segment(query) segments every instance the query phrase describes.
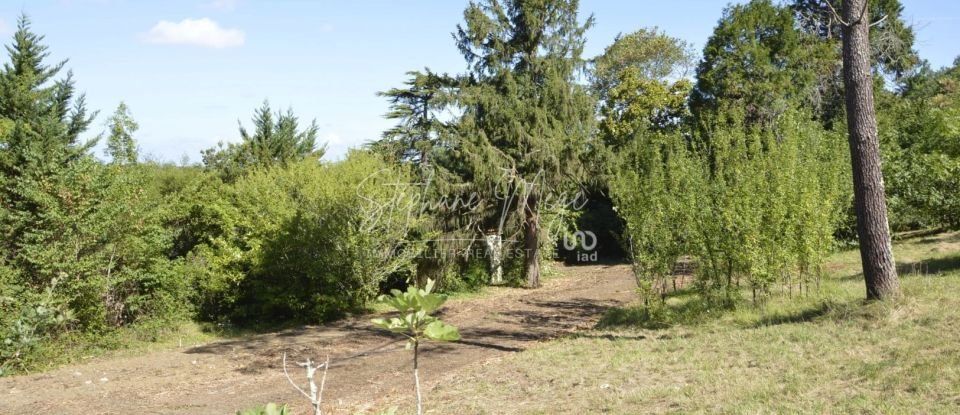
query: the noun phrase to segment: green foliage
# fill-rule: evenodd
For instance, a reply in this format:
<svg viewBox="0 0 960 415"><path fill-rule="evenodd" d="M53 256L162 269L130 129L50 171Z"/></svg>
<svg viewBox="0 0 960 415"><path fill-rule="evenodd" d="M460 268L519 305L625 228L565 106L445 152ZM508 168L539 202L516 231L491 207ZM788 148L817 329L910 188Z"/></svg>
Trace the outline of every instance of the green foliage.
<svg viewBox="0 0 960 415"><path fill-rule="evenodd" d="M702 189L706 187L705 169L688 149L678 134L650 133L638 136L621 158L620 169L610 182L610 190L617 214L626 222L625 248L632 256L641 296L647 304L655 297L657 283L662 289L663 279L672 274L674 264L680 256L691 252L695 236L695 221L699 212L701 199L693 189Z"/></svg>
<svg viewBox="0 0 960 415"><path fill-rule="evenodd" d="M653 135L639 140L624 161L623 172L610 184L618 212L627 222L628 238L642 292L647 300L666 289L662 278L671 275L675 263L681 255L693 255L698 262L697 287L707 300L724 305L734 305L738 299L741 282L754 291L756 302L778 282L788 289L794 284L809 287L821 273L821 263L832 246L832 236L849 197L845 188L843 139L835 134L825 132L816 124L797 114L786 118L771 132L742 125L714 127L709 138L691 147L676 135Z"/></svg>
<svg viewBox="0 0 960 415"><path fill-rule="evenodd" d="M884 162L884 171L888 186L888 196L893 214L892 227L899 230L926 227L960 228L960 203L956 196L960 187L960 87L960 66L957 61L953 66L936 71L925 66L915 74L905 79L905 86L899 95L888 93L880 95L878 118Z"/></svg>
<svg viewBox="0 0 960 415"><path fill-rule="evenodd" d="M599 56L593 60L592 82L594 91L600 100L600 135L606 145L618 149L640 132L674 129L679 126L687 111L687 98L692 86L689 80L682 78L693 62L693 53L687 43L679 39L670 37L655 28L651 30L642 29L625 36L620 36Z"/></svg>
<svg viewBox="0 0 960 415"><path fill-rule="evenodd" d="M400 162L410 162L422 168L429 164L436 147L449 140L445 135L450 126L440 119L440 112L452 104L455 94L456 80L448 76L434 73L427 68L426 72L413 71L408 72L409 79L405 82L406 88L395 88L377 94L388 99L390 103L390 110L384 117L398 121L397 125L385 131L381 140L371 143L371 150L384 155L388 160Z"/></svg>
<svg viewBox="0 0 960 415"><path fill-rule="evenodd" d="M215 171L226 181L231 182L253 169L285 164L301 160L319 160L325 152L325 146L317 147L316 138L319 129L315 120L304 129L300 129L299 121L290 108L285 112L273 113L268 102L264 101L263 105L255 111L253 119L254 129L252 134L240 124L241 143L219 144L216 148L203 150L203 163L209 169Z"/></svg>
<svg viewBox="0 0 960 415"><path fill-rule="evenodd" d="M13 43L8 49L10 61L0 72L0 119L4 127L0 152L0 286L5 318L0 318L0 332L6 341L0 347L0 365L14 364L24 370L29 353L42 342L52 340L68 331L103 332L119 326L143 323L153 319L175 320L189 316L190 281L178 273L179 262L170 256L171 233L164 223L167 204L160 194L148 191L149 172L131 164L136 160L132 135L135 124L122 106L113 119L110 148L116 151L115 163L105 166L88 154L92 141L82 144L78 141L93 117L87 116L82 96L74 99L72 77L54 80L64 63L48 66L43 62L47 53L41 37L31 32L27 18L20 19Z"/></svg>
<svg viewBox="0 0 960 415"><path fill-rule="evenodd" d="M417 407L417 414L422 414L422 404L418 370L419 345L422 341L427 340L445 342L456 341L460 339L459 330L454 326L450 325L431 315L440 308L447 299L446 295L433 293L434 281L428 280L424 288L419 288L413 285L409 286L406 292L395 289L391 291L391 296L384 295L380 297L380 301L384 302L400 313L399 317L371 319L372 323L379 328L404 335L408 340L406 347L413 350L413 368L415 384Z"/></svg>
<svg viewBox="0 0 960 415"><path fill-rule="evenodd" d="M896 78L909 74L920 62L916 52L913 48L915 37L913 28L903 20L903 6L899 0L876 0L868 3L867 18L874 23L870 30L870 39L872 59L877 71L892 75ZM839 61L839 44L842 31L842 24L834 13L841 10L842 0L792 0L788 5L794 12L801 30L815 36L832 45L836 51L836 60Z"/></svg>
<svg viewBox="0 0 960 415"><path fill-rule="evenodd" d="M262 322L295 319L302 321L325 320L362 307L379 293L379 287L390 275L409 269L412 258L420 253L421 243L406 241L407 231L418 223L412 215L414 190L405 171L388 165L375 155L354 151L344 161L326 165L307 160L287 166L254 171L225 189L226 197L193 206L191 215L197 226L196 238L203 241L187 261L200 272L199 284L205 297L203 306L209 317L230 317L237 322Z"/></svg>
<svg viewBox="0 0 960 415"><path fill-rule="evenodd" d="M842 59L841 42L842 24L836 13L840 11L842 2L838 0L793 0L787 3L793 12L799 30L816 41L808 45L812 50L807 55L806 66L812 69L816 78L809 104L815 109L814 114L827 129L835 128L835 124L844 122L844 98L842 74ZM903 8L899 0L878 0L868 2L867 18L874 23L870 29L871 59L877 79L874 95L881 95L885 93L884 85L891 81L896 86L902 85L920 62L914 47L914 30L903 18Z"/></svg>
<svg viewBox="0 0 960 415"><path fill-rule="evenodd" d="M8 314L10 321L3 321L0 334L0 376L11 370L21 370L26 368L25 360L35 348L48 337L49 333L56 332L65 327L72 319L72 314L61 299L53 293L58 281L54 280L37 298L27 298L0 297L0 305L5 309L14 309L19 306L19 311Z"/></svg>
<svg viewBox="0 0 960 415"><path fill-rule="evenodd" d="M236 415L289 415L290 413L286 405L280 405L273 403L268 403L268 404L249 409L238 411Z"/></svg>
<svg viewBox="0 0 960 415"><path fill-rule="evenodd" d="M472 2L464 12L464 25L459 25L454 36L471 72L463 78L458 98L463 114L456 127L461 136L455 147L469 169L470 179L489 194L518 194L516 203L507 202L500 210L514 212L523 217L523 237L528 285L539 286L539 271L542 224L540 214L553 208L544 201L573 190L589 179L592 166L588 162L592 150L595 101L586 87L575 82L585 63L581 56L586 32L593 23L592 17L582 24L577 20L578 1L572 0L536 1L513 0Z"/></svg>
<svg viewBox="0 0 960 415"><path fill-rule="evenodd" d="M399 312L401 316L387 319L379 318L371 320L374 325L389 331L405 335L408 339L408 348L412 348L415 344L423 339L438 341L455 341L460 339L457 328L441 321L431 314L440 308L447 298L444 294L433 293L434 281L429 279L426 285L423 289L410 285L406 292L395 289L391 291L391 296L382 296L378 299Z"/></svg>
<svg viewBox="0 0 960 415"><path fill-rule="evenodd" d="M741 111L747 124L773 125L780 116L804 104L815 104L814 82L821 56L825 56L828 50L822 43L798 30L791 10L784 6L775 5L769 0L753 0L748 3L728 7L703 50L703 57L697 69L697 82L690 99L691 110L702 128L709 128L710 123L723 122L728 114Z"/></svg>
<svg viewBox="0 0 960 415"><path fill-rule="evenodd" d="M105 153L111 158L111 162L115 164L136 164L138 157L138 150L133 135L139 127L130 114L129 109L125 103L121 102L113 114L108 121L108 129L107 146Z"/></svg>
<svg viewBox="0 0 960 415"><path fill-rule="evenodd" d="M635 70L637 77L650 80L664 80L684 76L693 63L694 54L689 43L678 38L670 37L655 27L650 29L643 28L626 35L618 35L612 44L606 47L603 54L592 60L593 67L591 78L594 90L601 101L605 101L610 91L619 84L622 74L629 69Z"/></svg>

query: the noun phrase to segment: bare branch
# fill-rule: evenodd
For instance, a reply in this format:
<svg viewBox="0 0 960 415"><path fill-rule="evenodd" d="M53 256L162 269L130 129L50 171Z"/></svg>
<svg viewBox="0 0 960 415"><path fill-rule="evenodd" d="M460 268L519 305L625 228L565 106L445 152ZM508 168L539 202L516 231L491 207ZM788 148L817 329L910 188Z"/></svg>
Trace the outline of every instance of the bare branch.
<svg viewBox="0 0 960 415"><path fill-rule="evenodd" d="M865 0L859 16L855 22L852 23L857 24L858 24L862 21L866 15L866 11L869 3L869 0L866 1Z"/></svg>
<svg viewBox="0 0 960 415"><path fill-rule="evenodd" d="M826 0L825 2L829 8L833 15L837 20L839 23L845 26L851 26L851 24L843 20L842 18L833 7L830 0Z"/></svg>
<svg viewBox="0 0 960 415"><path fill-rule="evenodd" d="M285 376L291 385L298 391L308 399L309 398L312 402L314 398L301 389L292 379L289 375L287 371L286 358L286 352L283 353L282 363L283 371Z"/></svg>
<svg viewBox="0 0 960 415"><path fill-rule="evenodd" d="M325 363L323 365L324 369L321 380L319 391L317 398L317 403L316 407L317 407L318 414L322 414L322 403L323 395L327 373L329 367L329 363L330 359L328 354L326 357Z"/></svg>
<svg viewBox="0 0 960 415"><path fill-rule="evenodd" d="M870 24L869 26L872 27L877 25L881 23L886 20L889 15L884 15L882 18L875 22Z"/></svg>

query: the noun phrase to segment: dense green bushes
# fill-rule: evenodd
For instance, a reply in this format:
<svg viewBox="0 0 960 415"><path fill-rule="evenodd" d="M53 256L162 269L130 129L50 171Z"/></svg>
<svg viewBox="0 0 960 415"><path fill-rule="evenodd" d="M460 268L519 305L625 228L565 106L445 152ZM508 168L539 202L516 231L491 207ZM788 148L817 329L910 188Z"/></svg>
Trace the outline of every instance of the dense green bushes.
<svg viewBox="0 0 960 415"><path fill-rule="evenodd" d="M223 188L223 198L191 206L191 221L200 229L191 233L207 235L188 257L189 265L197 272L202 312L209 318L254 322L291 320L312 321L327 319L362 306L378 294L382 283L391 275L408 271L413 257L423 248L417 243L406 243L407 230L416 225L412 189L404 172L367 153L354 152L344 161L327 165L309 161L251 172L232 186Z"/></svg>
<svg viewBox="0 0 960 415"><path fill-rule="evenodd" d="M888 183L888 195L893 213L892 226L897 230L931 227L960 228L960 157L960 59L951 66L935 72L925 67L909 78L899 95L881 94L879 121L885 162L884 173Z"/></svg>
<svg viewBox="0 0 960 415"><path fill-rule="evenodd" d="M253 132L240 131L244 141L237 153L206 155L229 159L229 173L217 162L203 168L138 161L133 133L137 130L128 108L120 106L107 127L109 163L95 159L90 151L96 140L83 142L80 138L91 122L80 96L75 98L71 79L55 80L61 65L45 65L46 49L23 18L9 50L12 63L0 69L0 236L0 371L30 367L37 347L68 334L105 334L122 326L164 327L195 316L215 321L251 324L289 320L317 322L361 307L381 292L381 285L391 276L402 279L411 273L412 259L422 250L421 242L406 242L409 229L418 226L417 206L407 172L366 152L355 152L342 162L320 164L315 123L301 131L291 111L275 116L266 105L258 111Z"/></svg>
<svg viewBox="0 0 960 415"><path fill-rule="evenodd" d="M845 184L845 156L842 137L822 131L814 122L797 117L785 117L774 129L766 130L736 124L711 128L709 140L695 139L689 143L682 136L673 134L652 134L638 138L623 161L622 170L610 183L618 213L627 221L627 232L642 291L648 298L665 287L662 278L672 275L675 262L683 255L693 255L698 262L697 287L712 302L731 305L738 300L740 288L752 288L756 299L768 293L778 282L786 289L808 286L819 278L824 257L832 247L832 236L849 197Z"/></svg>
<svg viewBox="0 0 960 415"><path fill-rule="evenodd" d="M71 164L56 178L62 182L47 180L30 187L33 196L43 203L29 217L26 210L10 212L30 221L29 230L19 237L13 250L8 252L2 287L4 318L0 328L12 351L22 342L24 327L30 327L37 339L73 329L89 332L101 332L115 327L156 319L171 321L192 316L189 300L192 286L181 274L181 262L168 256L173 233L164 223L168 205L159 193L148 191L150 166L128 166L104 165L86 157ZM44 315L58 315L56 325L39 318Z"/></svg>

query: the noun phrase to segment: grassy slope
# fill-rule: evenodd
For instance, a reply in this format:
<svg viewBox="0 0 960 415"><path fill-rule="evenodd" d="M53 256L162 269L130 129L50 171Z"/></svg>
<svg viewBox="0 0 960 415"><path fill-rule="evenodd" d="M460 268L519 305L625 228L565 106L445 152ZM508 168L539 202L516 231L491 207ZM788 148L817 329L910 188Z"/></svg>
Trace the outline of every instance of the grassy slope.
<svg viewBox="0 0 960 415"><path fill-rule="evenodd" d="M805 298L774 297L764 308L743 307L736 311L720 313L699 310L690 293L681 292L667 300L669 312L651 321L635 309L615 310L607 315L605 328L507 357L455 376L426 393L427 413L475 413L504 414L696 412L746 413L960 413L960 233L912 238L895 244L895 254L900 265L905 298L884 304L863 304L864 289L856 250L835 255L827 266L829 273L819 293Z"/></svg>

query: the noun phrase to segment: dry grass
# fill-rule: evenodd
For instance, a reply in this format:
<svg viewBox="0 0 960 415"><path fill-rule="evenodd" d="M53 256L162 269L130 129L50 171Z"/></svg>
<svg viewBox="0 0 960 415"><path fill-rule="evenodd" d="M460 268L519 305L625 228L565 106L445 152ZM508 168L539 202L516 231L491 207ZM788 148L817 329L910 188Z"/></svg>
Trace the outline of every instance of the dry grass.
<svg viewBox="0 0 960 415"><path fill-rule="evenodd" d="M914 237L894 244L902 274L905 298L884 303L863 303L864 290L857 251L838 253L828 264L829 274L818 294L803 298L774 297L763 308L743 307L735 311L720 312L699 307L693 293L679 292L668 300L667 312L652 316L636 308L612 310L601 328L499 359L451 376L425 393L428 413L441 414L726 413L960 413L960 289L960 233Z"/></svg>

